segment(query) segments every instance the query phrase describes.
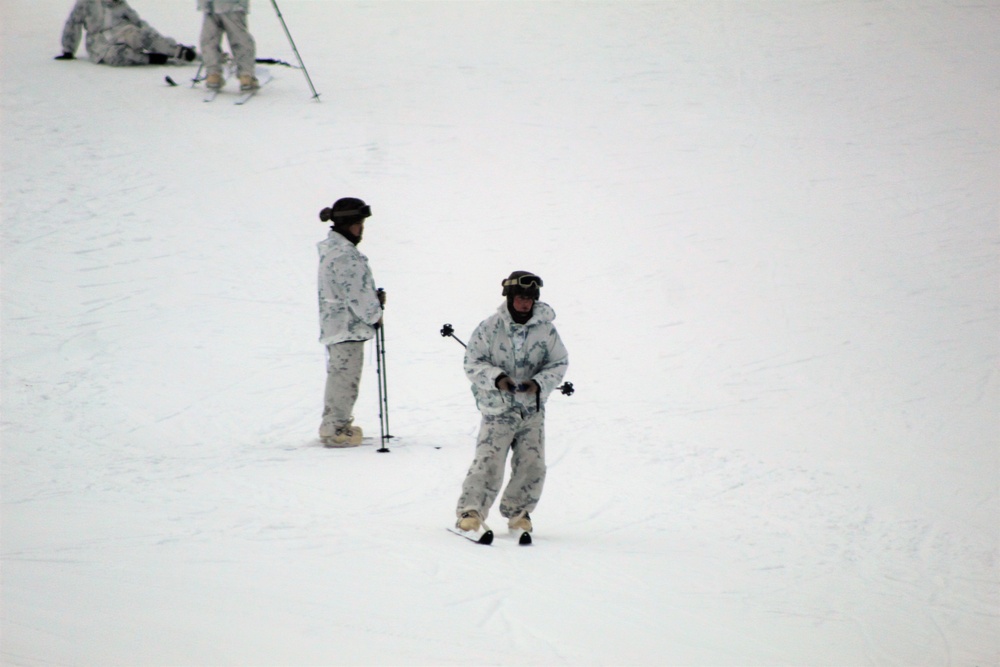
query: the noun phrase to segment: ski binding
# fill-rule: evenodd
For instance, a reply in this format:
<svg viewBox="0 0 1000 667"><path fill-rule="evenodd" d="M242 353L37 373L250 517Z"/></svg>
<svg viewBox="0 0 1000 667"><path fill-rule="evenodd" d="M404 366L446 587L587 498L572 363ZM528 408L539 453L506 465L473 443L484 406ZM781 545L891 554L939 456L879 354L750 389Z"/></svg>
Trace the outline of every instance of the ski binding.
<svg viewBox="0 0 1000 667"><path fill-rule="evenodd" d="M255 75L258 80L258 87L247 91L242 91L234 103L236 105L243 105L260 90L260 88L267 84L273 78L269 69L262 67L256 67Z"/></svg>

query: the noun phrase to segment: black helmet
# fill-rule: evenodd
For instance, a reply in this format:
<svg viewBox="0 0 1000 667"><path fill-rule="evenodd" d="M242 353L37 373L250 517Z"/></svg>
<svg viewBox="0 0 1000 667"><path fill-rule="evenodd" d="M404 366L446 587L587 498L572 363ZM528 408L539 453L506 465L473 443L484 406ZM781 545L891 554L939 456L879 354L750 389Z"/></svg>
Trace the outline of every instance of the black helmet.
<svg viewBox="0 0 1000 667"><path fill-rule="evenodd" d="M507 279L503 280L501 284L503 288L502 295L507 296L509 301L514 295L521 295L530 298L534 300L538 300L540 293L539 288L543 286L543 280L532 272L519 270L511 273Z"/></svg>
<svg viewBox="0 0 1000 667"><path fill-rule="evenodd" d="M371 209L362 199L348 197L337 200L332 207L324 208L319 215L322 222L332 222L334 227L345 227L362 222L371 215Z"/></svg>

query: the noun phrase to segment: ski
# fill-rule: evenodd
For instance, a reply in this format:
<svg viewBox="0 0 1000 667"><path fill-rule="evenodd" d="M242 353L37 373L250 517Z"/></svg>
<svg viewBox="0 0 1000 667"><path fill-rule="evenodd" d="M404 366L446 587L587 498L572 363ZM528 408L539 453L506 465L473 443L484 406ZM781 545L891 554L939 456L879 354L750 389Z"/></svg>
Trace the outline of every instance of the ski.
<svg viewBox="0 0 1000 667"><path fill-rule="evenodd" d="M233 104L237 105L242 105L246 103L257 91L260 88L252 90L241 92Z"/></svg>
<svg viewBox="0 0 1000 667"><path fill-rule="evenodd" d="M255 71L255 75L258 80L258 84L257 88L247 91L240 90L234 102L235 105L243 105L261 89L264 85L272 80L272 76L268 68L261 67L257 67ZM206 88L203 98L203 102L209 103L215 101L221 91L221 88ZM234 67L227 65L226 75L230 78L235 78ZM197 79L193 81L195 85L205 79Z"/></svg>
<svg viewBox="0 0 1000 667"><path fill-rule="evenodd" d="M518 532L521 534L518 537L518 544L521 546L529 546L533 544L532 540L531 533L526 531L513 531L512 534L516 536Z"/></svg>
<svg viewBox="0 0 1000 667"><path fill-rule="evenodd" d="M257 66L255 75L258 80L258 86L252 90L246 91L242 91L235 101L234 105L243 105L248 101L266 84L272 79L272 76L269 69Z"/></svg>
<svg viewBox="0 0 1000 667"><path fill-rule="evenodd" d="M375 444L376 438L368 437L363 437L360 442L350 442L336 443L331 440L318 439L318 444L328 449L348 449L371 445Z"/></svg>
<svg viewBox="0 0 1000 667"><path fill-rule="evenodd" d="M483 527L476 531L464 531L456 527L449 527L448 530L453 533L469 540L477 544L488 545L492 543L494 535L492 531L484 525Z"/></svg>

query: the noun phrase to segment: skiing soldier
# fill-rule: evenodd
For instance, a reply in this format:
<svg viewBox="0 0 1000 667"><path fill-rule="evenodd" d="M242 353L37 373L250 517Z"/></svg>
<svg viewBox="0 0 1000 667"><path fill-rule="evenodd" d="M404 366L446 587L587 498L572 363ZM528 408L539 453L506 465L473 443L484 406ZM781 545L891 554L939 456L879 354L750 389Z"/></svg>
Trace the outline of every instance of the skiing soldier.
<svg viewBox="0 0 1000 667"><path fill-rule="evenodd" d="M197 57L195 48L179 44L173 39L162 35L140 18L139 14L124 0L77 0L64 25L62 36L63 53L55 59L64 60L74 59L84 30L86 31L86 49L90 60L95 63L117 66L164 64L170 59L191 62Z"/></svg>
<svg viewBox="0 0 1000 667"><path fill-rule="evenodd" d="M236 73L239 78L241 91L247 92L259 89L259 82L255 76L256 58L256 48L255 41L248 28L249 0L198 0L198 9L204 13L200 42L204 64L207 72L206 87L212 89L221 89L225 82L222 75L222 58L221 44L224 33L227 37L236 64Z"/></svg>
<svg viewBox="0 0 1000 667"><path fill-rule="evenodd" d="M363 429L353 425L353 411L358 395L364 355L364 342L374 337L376 328L380 327L386 292L377 290L367 257L356 248L362 239L365 221L371 214L370 207L358 198L342 198L320 212L320 220L333 223L327 239L319 243L318 295L321 336L319 341L327 347L327 376L321 425L319 431L320 440L327 446L343 447L361 445Z"/></svg>
<svg viewBox="0 0 1000 667"><path fill-rule="evenodd" d="M514 271L502 283L502 294L506 299L493 315L481 322L471 336L464 359L464 370L472 385L472 392L482 416L474 458L463 484L456 508L458 529L465 531L485 531L485 520L500 490L508 451L511 450L511 475L501 498L499 510L512 531L531 532L530 514L539 502L546 474L544 451L544 409L547 398L562 380L568 366L568 354L553 323L555 312L548 304L538 301L543 279L527 271Z"/></svg>

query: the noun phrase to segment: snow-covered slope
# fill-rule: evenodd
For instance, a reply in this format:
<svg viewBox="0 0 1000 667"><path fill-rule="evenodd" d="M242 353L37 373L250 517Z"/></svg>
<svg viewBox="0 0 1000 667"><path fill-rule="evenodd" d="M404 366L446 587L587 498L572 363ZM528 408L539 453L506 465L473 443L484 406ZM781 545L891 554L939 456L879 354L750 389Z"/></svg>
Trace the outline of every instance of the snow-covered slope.
<svg viewBox="0 0 1000 667"><path fill-rule="evenodd" d="M0 33L2 240L2 614L0 660L4 665L539 665L987 665L1000 663L1000 462L1000 314L1000 6L991 2L336 2L285 0L279 5L323 101L315 102L301 72L275 66L275 80L246 106L204 102L188 84L195 66L119 69L54 60L69 0L4 0ZM540 273L568 350L575 395L550 399L547 432L549 475L531 549L503 539L486 549L446 533L479 424L455 342L438 335L445 322L463 339L500 303L500 278L520 267ZM315 311L315 245L326 233L316 214L341 196L362 196L375 211L362 246L388 296L386 342L392 453L315 447L324 375ZM191 0L133 1L144 19L183 42L196 44L200 19ZM251 22L260 55L296 62L272 5L255 1ZM378 432L375 368L370 364L356 416L369 434Z"/></svg>

